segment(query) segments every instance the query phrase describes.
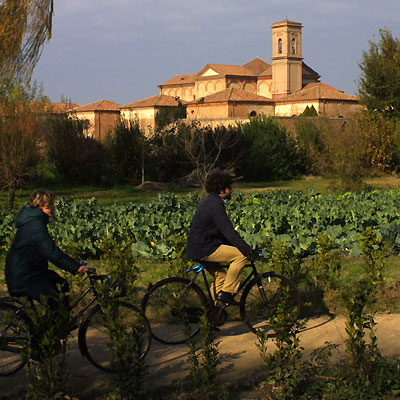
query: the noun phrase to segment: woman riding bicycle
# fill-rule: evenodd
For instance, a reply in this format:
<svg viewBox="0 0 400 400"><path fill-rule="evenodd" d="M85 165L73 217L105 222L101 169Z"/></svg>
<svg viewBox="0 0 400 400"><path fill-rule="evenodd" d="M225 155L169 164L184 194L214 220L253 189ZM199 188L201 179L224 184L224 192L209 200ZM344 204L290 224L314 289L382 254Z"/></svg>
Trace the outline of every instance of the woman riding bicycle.
<svg viewBox="0 0 400 400"><path fill-rule="evenodd" d="M65 294L69 291L68 282L54 271L48 269L48 260L58 267L71 273L83 273L87 271L87 267L74 260L58 248L48 232L47 225L50 216L54 214L55 208L54 204L55 196L50 191L43 189L37 189L32 194L29 201L20 211L16 219L17 231L6 259L5 276L9 293L13 296L26 296L31 299L40 300L41 296L45 296L50 309L54 310L58 308L60 292L59 287Z"/></svg>

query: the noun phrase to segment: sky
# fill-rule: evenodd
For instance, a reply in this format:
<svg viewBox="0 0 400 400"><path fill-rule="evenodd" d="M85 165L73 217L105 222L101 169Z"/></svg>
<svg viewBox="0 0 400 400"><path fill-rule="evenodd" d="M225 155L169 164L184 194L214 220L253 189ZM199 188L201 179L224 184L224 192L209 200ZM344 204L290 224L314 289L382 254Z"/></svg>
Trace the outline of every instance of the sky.
<svg viewBox="0 0 400 400"><path fill-rule="evenodd" d="M86 104L104 99L124 105L159 93L158 85L177 75L196 73L207 64L223 64L242 65L254 58L259 57L270 63L272 43L271 24L287 19L302 23L302 50L305 63L321 75L321 81L352 95L357 95L357 82L361 73L359 66L363 51L369 50L369 40L379 41L379 29L389 29L395 37L400 37L400 0L149 0L55 0L55 9L52 39L45 44L41 58L34 71L33 79L43 85L44 93L54 102L59 102L62 96L73 103Z"/></svg>

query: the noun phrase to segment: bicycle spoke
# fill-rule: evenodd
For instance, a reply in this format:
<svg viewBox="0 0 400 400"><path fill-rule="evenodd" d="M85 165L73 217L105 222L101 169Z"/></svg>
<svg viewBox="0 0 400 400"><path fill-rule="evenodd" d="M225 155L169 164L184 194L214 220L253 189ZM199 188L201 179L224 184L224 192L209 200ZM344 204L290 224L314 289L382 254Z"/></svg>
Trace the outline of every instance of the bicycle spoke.
<svg viewBox="0 0 400 400"><path fill-rule="evenodd" d="M85 350L85 354L91 363L98 368L107 372L112 372L111 366L112 356L110 349L110 333L106 326L105 317L100 307L96 307L89 315L85 323L79 333L79 340ZM142 359L147 353L150 347L151 337L150 328L146 320L138 309L132 305L124 302L118 302L116 306L115 314L113 318L126 329L126 336L127 340L133 340L140 339L140 344L141 352L137 356Z"/></svg>
<svg viewBox="0 0 400 400"><path fill-rule="evenodd" d="M243 295L244 300L241 307L241 314L243 319L247 323L254 333L260 331L268 332L271 328L271 321L277 316L277 312L284 308L287 313L293 313L293 318L297 318L299 312L300 300L298 291L294 284L287 278L279 275L271 276L268 274L263 274L261 278L259 277L248 284L245 289Z"/></svg>
<svg viewBox="0 0 400 400"><path fill-rule="evenodd" d="M19 308L12 304L4 303L0 303L0 376L5 376L17 371L24 366L25 361L22 356L22 352L26 347L28 340L29 326L28 319L25 314L18 312Z"/></svg>
<svg viewBox="0 0 400 400"><path fill-rule="evenodd" d="M149 321L153 337L163 343L170 344L181 343L198 333L200 317L203 312L206 301L201 289L187 280L182 278L168 278L155 285L146 295L143 301L143 308L145 315Z"/></svg>

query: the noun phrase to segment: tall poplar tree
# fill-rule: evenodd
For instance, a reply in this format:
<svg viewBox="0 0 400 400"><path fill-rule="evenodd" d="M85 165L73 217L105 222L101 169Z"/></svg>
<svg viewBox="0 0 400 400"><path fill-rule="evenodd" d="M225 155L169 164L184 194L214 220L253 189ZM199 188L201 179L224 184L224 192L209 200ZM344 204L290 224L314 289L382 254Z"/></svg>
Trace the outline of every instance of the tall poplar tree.
<svg viewBox="0 0 400 400"><path fill-rule="evenodd" d="M358 82L358 92L360 97L360 101L370 110L382 112L390 116L400 116L400 40L392 35L391 30L382 29L379 31L380 37L379 42L369 41L369 50L362 53L362 60L359 65L362 72Z"/></svg>

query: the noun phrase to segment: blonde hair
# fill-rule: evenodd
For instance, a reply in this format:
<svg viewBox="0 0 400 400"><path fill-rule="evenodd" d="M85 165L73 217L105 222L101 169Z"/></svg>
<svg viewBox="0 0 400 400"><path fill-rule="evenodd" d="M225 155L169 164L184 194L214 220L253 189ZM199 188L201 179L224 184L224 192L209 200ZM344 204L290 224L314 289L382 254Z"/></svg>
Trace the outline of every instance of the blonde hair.
<svg viewBox="0 0 400 400"><path fill-rule="evenodd" d="M54 204L55 196L52 192L46 189L36 189L32 194L27 204L30 208L36 208L45 207L49 205L50 204Z"/></svg>

